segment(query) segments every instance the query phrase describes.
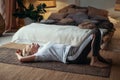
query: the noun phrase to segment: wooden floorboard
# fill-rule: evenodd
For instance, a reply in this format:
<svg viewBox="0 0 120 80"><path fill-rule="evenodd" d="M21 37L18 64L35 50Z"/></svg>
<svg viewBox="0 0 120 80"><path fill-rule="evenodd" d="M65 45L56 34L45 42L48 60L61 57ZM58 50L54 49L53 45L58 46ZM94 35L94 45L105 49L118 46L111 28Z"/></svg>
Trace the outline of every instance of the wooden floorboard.
<svg viewBox="0 0 120 80"><path fill-rule="evenodd" d="M120 50L119 46L120 40L120 28L118 28L118 29L115 33L111 43L110 42L110 46L112 46L111 48L113 49L109 50L106 51L104 50L101 51L101 55L106 58L111 58L113 62L111 70L111 73L109 78L100 77L96 76L86 75L76 74L65 72L63 72L51 70L37 68L22 66L8 64L0 63L0 80L120 80L120 53L119 49ZM118 49L118 51L113 50L115 49Z"/></svg>

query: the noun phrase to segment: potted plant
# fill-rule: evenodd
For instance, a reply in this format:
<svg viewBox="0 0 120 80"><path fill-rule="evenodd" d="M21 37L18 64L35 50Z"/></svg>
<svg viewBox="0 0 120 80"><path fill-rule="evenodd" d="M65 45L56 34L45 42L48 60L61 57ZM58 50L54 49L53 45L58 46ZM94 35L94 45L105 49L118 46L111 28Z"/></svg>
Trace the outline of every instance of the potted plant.
<svg viewBox="0 0 120 80"><path fill-rule="evenodd" d="M45 7L46 9L46 4L43 3L38 5L39 6L34 7L34 5L30 3L27 9L26 7L25 7L23 3L23 0L16 0L18 4L18 7L13 14L13 16L14 16L18 18L29 18L35 22L39 21L43 19L43 17L44 16L40 15L46 12Z"/></svg>

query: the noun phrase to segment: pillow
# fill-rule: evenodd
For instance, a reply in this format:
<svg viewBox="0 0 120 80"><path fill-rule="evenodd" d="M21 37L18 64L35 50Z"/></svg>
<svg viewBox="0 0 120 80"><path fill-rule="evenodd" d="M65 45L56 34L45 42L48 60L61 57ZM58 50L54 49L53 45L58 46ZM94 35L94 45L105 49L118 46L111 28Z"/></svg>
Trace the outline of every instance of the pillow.
<svg viewBox="0 0 120 80"><path fill-rule="evenodd" d="M87 13L87 9L85 8L79 8L81 9L76 9L76 12L80 12Z"/></svg>
<svg viewBox="0 0 120 80"><path fill-rule="evenodd" d="M97 15L101 16L108 17L108 11L103 9L99 9L89 6L88 7L88 15L91 16Z"/></svg>
<svg viewBox="0 0 120 80"><path fill-rule="evenodd" d="M48 24L52 24L56 23L56 21L54 20L47 19L49 20L41 20L40 23Z"/></svg>
<svg viewBox="0 0 120 80"><path fill-rule="evenodd" d="M96 24L100 21L97 20L89 19L84 19L83 22L89 22L95 24Z"/></svg>
<svg viewBox="0 0 120 80"><path fill-rule="evenodd" d="M93 16L91 16L90 19L95 20L108 20L108 18L103 16L95 15Z"/></svg>
<svg viewBox="0 0 120 80"><path fill-rule="evenodd" d="M71 13L76 13L76 9L74 8L68 8L67 14L68 12L68 14Z"/></svg>
<svg viewBox="0 0 120 80"><path fill-rule="evenodd" d="M66 17L67 15L67 13L53 13L47 18L49 19L56 20L60 20Z"/></svg>
<svg viewBox="0 0 120 80"><path fill-rule="evenodd" d="M69 8L73 8L77 6L73 4L72 4L70 5L69 5L63 8L58 11L60 13L66 13L67 12Z"/></svg>
<svg viewBox="0 0 120 80"><path fill-rule="evenodd" d="M75 14L70 14L66 17L69 18L71 18L78 24L82 23L84 20L88 19L88 15L84 13L80 12L79 12Z"/></svg>
<svg viewBox="0 0 120 80"><path fill-rule="evenodd" d="M62 25L75 25L75 23L73 19L69 18L63 18L65 19L61 19L57 24Z"/></svg>
<svg viewBox="0 0 120 80"><path fill-rule="evenodd" d="M75 13L80 12L87 13L87 9L81 9L83 8L77 9L73 8L69 8L67 12L68 14L71 13Z"/></svg>
<svg viewBox="0 0 120 80"><path fill-rule="evenodd" d="M72 13L70 14L69 14L65 17L68 18L74 18L72 17L76 14Z"/></svg>
<svg viewBox="0 0 120 80"><path fill-rule="evenodd" d="M95 24L94 24L90 22L83 22L77 26L82 29L92 29L96 27Z"/></svg>

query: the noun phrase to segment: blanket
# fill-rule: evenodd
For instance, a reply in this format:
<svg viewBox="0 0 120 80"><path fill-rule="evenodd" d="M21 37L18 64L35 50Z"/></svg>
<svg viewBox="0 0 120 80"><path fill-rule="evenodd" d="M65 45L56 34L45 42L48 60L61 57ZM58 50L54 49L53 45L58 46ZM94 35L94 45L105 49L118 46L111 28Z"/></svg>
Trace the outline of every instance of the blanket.
<svg viewBox="0 0 120 80"><path fill-rule="evenodd" d="M52 42L64 44L69 44L74 46L78 46L78 45L82 44L83 41L92 34L92 29L80 29L80 28L76 26L64 25L53 25L55 24L51 25L47 24L35 23L31 23L33 24L27 25L19 29L14 35L12 39L12 42L18 43L22 43L26 44L35 43L44 44L48 42ZM101 29L102 33L103 32L107 31L105 29Z"/></svg>

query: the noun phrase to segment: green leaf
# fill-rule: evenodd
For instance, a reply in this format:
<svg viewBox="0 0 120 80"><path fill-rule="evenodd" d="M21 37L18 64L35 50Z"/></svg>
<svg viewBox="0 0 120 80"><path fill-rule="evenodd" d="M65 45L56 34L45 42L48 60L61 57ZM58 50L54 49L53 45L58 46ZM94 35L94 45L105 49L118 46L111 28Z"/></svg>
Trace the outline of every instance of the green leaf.
<svg viewBox="0 0 120 80"><path fill-rule="evenodd" d="M30 6L29 4L28 10L34 10L34 5L30 3Z"/></svg>

